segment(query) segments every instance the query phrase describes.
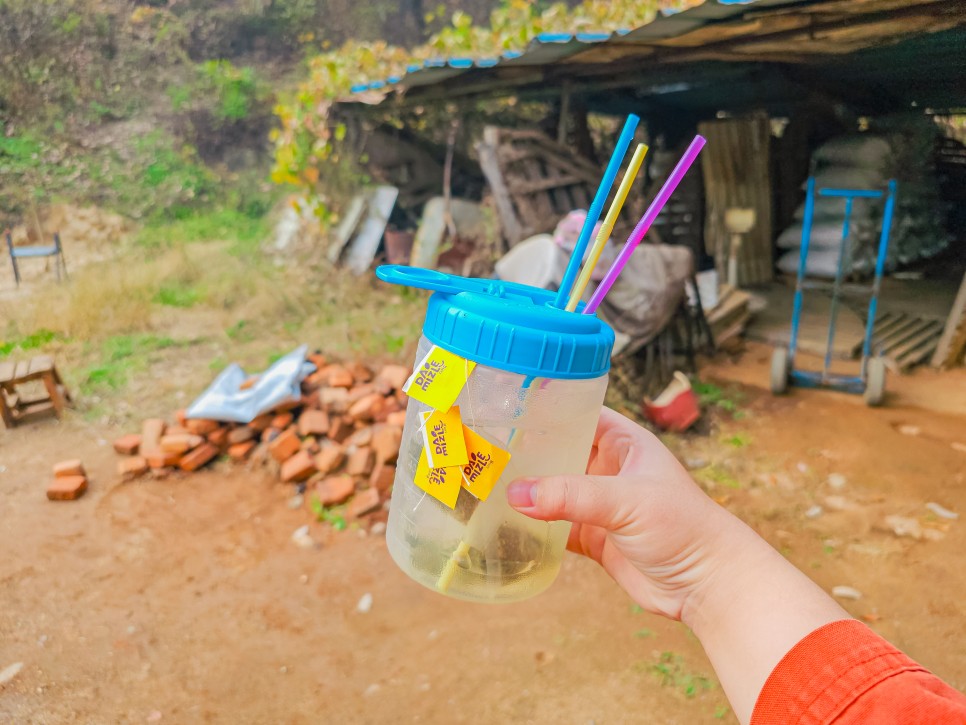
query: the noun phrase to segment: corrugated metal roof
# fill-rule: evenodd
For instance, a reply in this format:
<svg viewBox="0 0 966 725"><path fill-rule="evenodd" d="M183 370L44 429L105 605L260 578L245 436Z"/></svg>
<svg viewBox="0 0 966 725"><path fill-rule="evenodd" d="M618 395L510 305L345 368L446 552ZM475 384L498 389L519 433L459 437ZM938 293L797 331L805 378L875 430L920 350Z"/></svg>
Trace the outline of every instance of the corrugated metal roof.
<svg viewBox="0 0 966 725"><path fill-rule="evenodd" d="M434 84L475 68L487 69L498 66L519 67L554 63L585 50L587 46L610 42L637 42L676 37L713 22L723 21L744 13L748 4L767 7L799 4L801 0L707 0L701 4L682 11L666 10L659 13L653 21L637 29L619 29L613 32L542 33L536 37L524 51L509 51L498 57L478 58L465 57L435 58L409 65L404 76L390 76L385 79L356 84L351 87L351 93L389 90L393 86L416 87Z"/></svg>

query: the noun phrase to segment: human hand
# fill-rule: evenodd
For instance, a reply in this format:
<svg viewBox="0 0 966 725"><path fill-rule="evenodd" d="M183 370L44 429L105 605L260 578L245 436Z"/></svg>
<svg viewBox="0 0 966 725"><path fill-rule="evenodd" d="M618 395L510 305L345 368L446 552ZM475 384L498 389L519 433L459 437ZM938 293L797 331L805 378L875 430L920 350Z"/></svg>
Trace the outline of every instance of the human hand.
<svg viewBox="0 0 966 725"><path fill-rule="evenodd" d="M721 560L756 536L734 517L709 499L674 457L654 435L618 413L604 407L601 412L586 475L520 479L509 485L507 493L510 506L530 517L543 520L568 520L574 522L567 547L596 561L646 610L679 620L690 598L715 576Z"/></svg>
<svg viewBox="0 0 966 725"><path fill-rule="evenodd" d="M567 548L594 559L647 611L684 621L702 642L741 723L749 722L756 698L769 674L784 655L805 636L820 626L849 616L836 602L737 518L709 499L672 455L652 434L612 410L602 409L586 475L556 476L515 480L507 488L508 503L519 512L540 520L566 520L574 522Z"/></svg>

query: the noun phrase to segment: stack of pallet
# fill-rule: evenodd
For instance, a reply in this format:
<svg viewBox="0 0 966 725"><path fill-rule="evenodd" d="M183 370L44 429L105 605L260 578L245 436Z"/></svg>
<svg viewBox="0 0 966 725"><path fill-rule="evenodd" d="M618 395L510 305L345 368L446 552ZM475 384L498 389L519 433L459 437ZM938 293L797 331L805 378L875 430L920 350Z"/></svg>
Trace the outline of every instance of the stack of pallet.
<svg viewBox="0 0 966 725"><path fill-rule="evenodd" d="M363 364L329 364L322 354L308 356L317 369L301 383L301 398L267 412L242 425L206 419L186 418L183 410L176 413L174 425L162 419L145 419L140 433L126 435L114 442L115 451L124 457L118 463L118 475L125 481L148 475L162 478L177 471L193 473L221 457L253 467L267 467L283 483L296 485L310 503L327 507L348 503L346 518L358 518L382 509L392 487L408 397L401 391L411 371L402 365L387 365L378 374Z"/></svg>

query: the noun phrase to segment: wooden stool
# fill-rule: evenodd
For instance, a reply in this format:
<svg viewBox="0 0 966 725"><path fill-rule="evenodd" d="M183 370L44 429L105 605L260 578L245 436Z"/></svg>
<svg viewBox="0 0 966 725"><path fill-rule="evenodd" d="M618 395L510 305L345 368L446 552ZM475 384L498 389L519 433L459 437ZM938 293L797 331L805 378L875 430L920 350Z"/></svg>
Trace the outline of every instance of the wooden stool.
<svg viewBox="0 0 966 725"><path fill-rule="evenodd" d="M28 416L51 410L60 418L65 406L71 399L50 356L38 356L28 361L0 363L0 415L6 428L11 428ZM28 399L21 396L17 391L16 386L40 379L46 389L47 395Z"/></svg>

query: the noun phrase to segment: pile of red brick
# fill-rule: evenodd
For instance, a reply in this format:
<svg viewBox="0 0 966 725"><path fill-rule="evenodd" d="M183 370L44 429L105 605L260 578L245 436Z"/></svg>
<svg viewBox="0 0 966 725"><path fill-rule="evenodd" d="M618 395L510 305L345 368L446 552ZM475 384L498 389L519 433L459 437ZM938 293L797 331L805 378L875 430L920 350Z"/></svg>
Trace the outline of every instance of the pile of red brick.
<svg viewBox="0 0 966 725"><path fill-rule="evenodd" d="M267 466L284 483L297 484L309 502L315 496L324 507L348 503L345 515L348 520L381 511L391 489L404 424L407 396L401 390L411 371L400 365L386 365L377 374L361 362L350 365L329 364L322 354L308 356L317 368L301 385L302 398L263 414L245 425L185 417L184 411L177 411L175 426L160 419L144 420L141 433L126 435L114 442L114 449L124 457L118 464L118 474L126 481L148 474L161 478L175 471L194 472L222 456L254 467ZM255 384L252 378L243 387Z"/></svg>

